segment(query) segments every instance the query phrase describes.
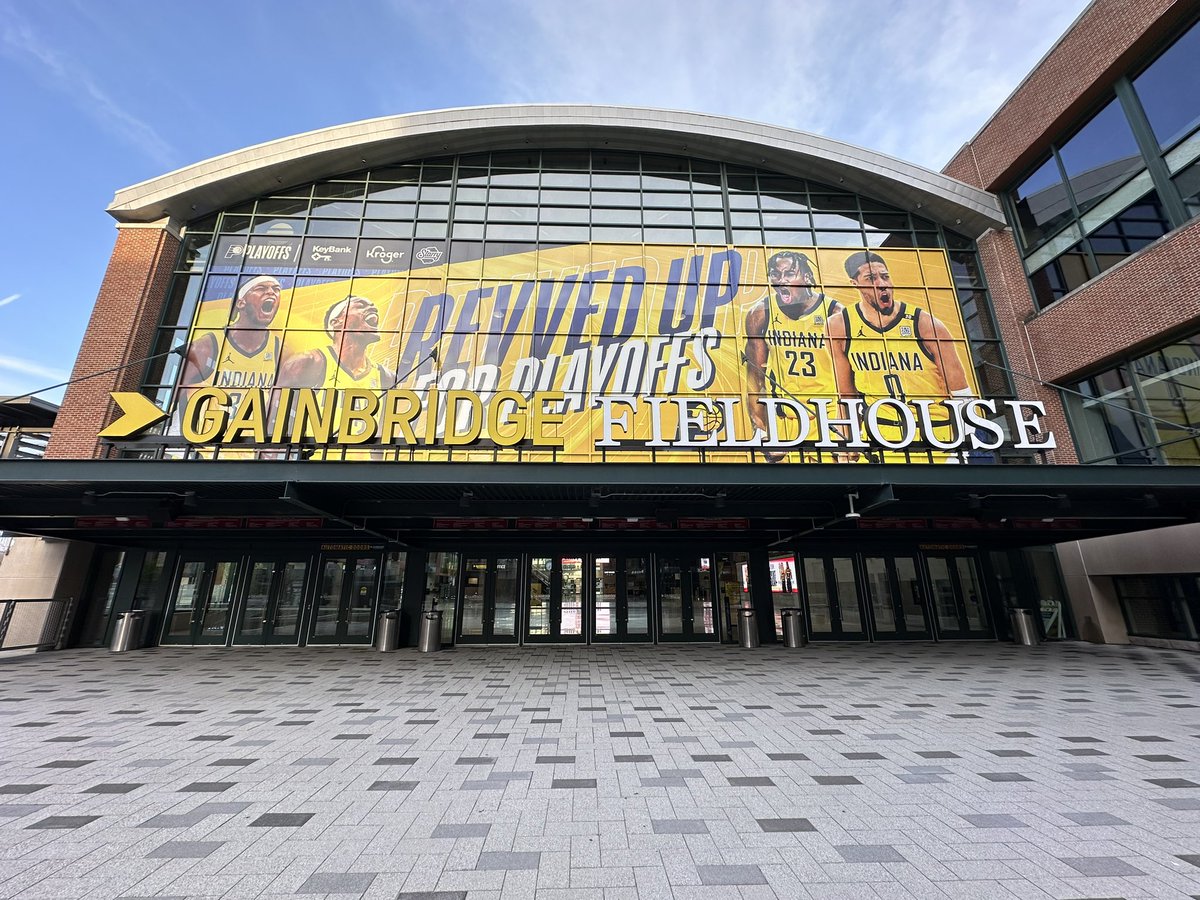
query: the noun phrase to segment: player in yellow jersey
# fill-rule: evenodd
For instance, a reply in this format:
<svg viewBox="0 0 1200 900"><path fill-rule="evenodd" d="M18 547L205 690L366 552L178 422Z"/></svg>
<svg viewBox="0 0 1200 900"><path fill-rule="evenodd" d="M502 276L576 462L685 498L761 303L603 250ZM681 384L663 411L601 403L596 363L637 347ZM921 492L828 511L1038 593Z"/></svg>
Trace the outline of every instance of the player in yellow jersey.
<svg viewBox="0 0 1200 900"><path fill-rule="evenodd" d="M268 330L280 306L281 284L275 277L263 275L247 280L239 289L233 304L230 324L223 331L205 331L195 336L188 348L180 383L185 386L208 384L236 393L253 388L269 389L273 386L279 361L280 340L278 335Z"/></svg>
<svg viewBox="0 0 1200 900"><path fill-rule="evenodd" d="M844 268L861 295L860 301L830 318L827 331L832 352L838 393L842 399L861 398L868 405L881 398L912 399L942 399L974 396L946 326L926 310L897 300L885 259L872 251L859 251L848 256ZM942 416L931 420L941 438L953 437L953 425L948 411ZM883 425L901 425L881 418Z"/></svg>
<svg viewBox="0 0 1200 900"><path fill-rule="evenodd" d="M811 397L836 397L836 383L832 358L826 338L826 322L842 309L841 305L814 289L816 281L809 258L799 251L783 250L772 255L767 263L770 292L749 310L746 320L747 345L745 355L747 370L749 415L756 430L768 433L768 410L759 400L768 396L805 402ZM794 416L781 409L778 432L782 438L795 437L799 425ZM777 462L786 457L786 453L763 452L768 462Z"/></svg>
<svg viewBox="0 0 1200 900"><path fill-rule="evenodd" d="M365 388L375 390L386 390L395 386L396 377L389 369L371 360L368 352L371 345L379 340L379 312L374 303L365 298L351 295L329 308L324 319L325 330L330 339L330 343L309 351L288 356L281 365L278 382L281 387Z"/></svg>

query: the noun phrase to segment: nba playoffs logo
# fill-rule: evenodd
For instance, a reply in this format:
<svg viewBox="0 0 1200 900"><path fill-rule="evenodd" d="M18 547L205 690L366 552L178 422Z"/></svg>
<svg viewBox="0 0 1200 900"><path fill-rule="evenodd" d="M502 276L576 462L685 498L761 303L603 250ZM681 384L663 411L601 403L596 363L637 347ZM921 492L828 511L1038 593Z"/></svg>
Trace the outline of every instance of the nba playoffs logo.
<svg viewBox="0 0 1200 900"><path fill-rule="evenodd" d="M431 265L439 262L443 255L443 251L437 247L431 246L427 246L416 252L415 256L418 261L425 265Z"/></svg>

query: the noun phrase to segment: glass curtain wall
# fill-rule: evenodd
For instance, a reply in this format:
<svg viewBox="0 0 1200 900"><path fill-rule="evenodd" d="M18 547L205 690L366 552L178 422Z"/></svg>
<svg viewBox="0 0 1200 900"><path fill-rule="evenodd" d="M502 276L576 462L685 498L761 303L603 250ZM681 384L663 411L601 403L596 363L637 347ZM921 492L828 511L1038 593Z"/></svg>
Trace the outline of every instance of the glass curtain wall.
<svg viewBox="0 0 1200 900"><path fill-rule="evenodd" d="M1116 80L1106 99L1078 128L1054 143L1050 150L1009 193L1010 218L1014 222L1037 307L1044 308L1200 213L1200 71L1194 63L1200 53L1200 25L1194 24L1145 65Z"/></svg>

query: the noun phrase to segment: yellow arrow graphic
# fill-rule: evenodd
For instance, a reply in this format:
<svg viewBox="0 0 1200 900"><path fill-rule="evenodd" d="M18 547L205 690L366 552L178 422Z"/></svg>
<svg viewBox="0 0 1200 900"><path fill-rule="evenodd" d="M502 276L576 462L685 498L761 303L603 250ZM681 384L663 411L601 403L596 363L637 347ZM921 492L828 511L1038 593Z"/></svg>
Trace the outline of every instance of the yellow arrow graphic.
<svg viewBox="0 0 1200 900"><path fill-rule="evenodd" d="M163 419L168 415L142 394L135 392L112 392L111 397L121 410L122 415L99 433L100 438L123 438L132 436Z"/></svg>

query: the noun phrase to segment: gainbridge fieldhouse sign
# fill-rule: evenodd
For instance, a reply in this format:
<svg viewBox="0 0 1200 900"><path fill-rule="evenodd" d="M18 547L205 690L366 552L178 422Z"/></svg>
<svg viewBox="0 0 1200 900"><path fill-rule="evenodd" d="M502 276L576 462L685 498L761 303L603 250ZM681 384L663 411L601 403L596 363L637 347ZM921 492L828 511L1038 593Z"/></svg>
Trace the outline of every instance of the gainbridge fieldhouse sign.
<svg viewBox="0 0 1200 900"><path fill-rule="evenodd" d="M244 448L297 444L344 450L324 458L387 458L537 461L983 461L1003 445L1029 450L1055 447L1040 403L981 397L945 251L936 250L577 245L447 263L440 247L388 248L390 271L380 271L377 253L368 267L318 273L260 260L249 274L210 275L194 319L172 409L159 411L138 395L113 395L130 413L103 432L110 439L127 438L157 420L168 419L167 433L199 447Z"/></svg>

